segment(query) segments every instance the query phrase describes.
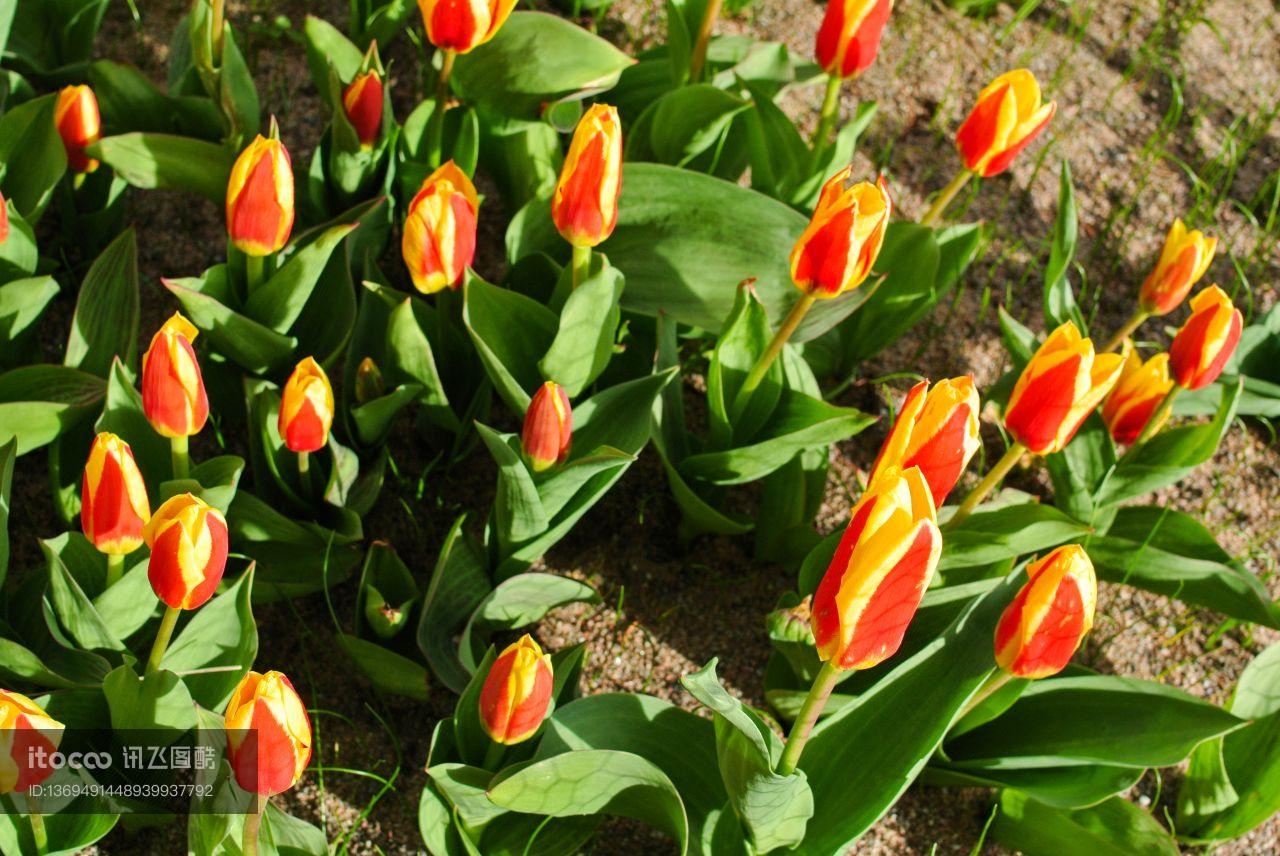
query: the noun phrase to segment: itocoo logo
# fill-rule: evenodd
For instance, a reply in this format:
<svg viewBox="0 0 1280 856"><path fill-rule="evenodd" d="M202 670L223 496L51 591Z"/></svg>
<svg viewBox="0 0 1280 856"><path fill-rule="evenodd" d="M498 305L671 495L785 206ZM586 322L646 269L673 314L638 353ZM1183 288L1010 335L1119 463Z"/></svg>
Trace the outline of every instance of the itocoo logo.
<svg viewBox="0 0 1280 856"><path fill-rule="evenodd" d="M56 750L50 752L42 746L28 747L28 762L31 767L37 769L61 769L65 767L76 769L104 770L110 768L113 760L109 752L73 752L65 754Z"/></svg>

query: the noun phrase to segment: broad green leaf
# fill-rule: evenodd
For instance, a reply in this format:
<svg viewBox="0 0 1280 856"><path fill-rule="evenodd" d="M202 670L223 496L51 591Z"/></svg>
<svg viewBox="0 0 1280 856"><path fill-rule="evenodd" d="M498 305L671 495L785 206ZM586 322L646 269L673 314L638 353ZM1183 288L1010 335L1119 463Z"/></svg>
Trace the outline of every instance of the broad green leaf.
<svg viewBox="0 0 1280 856"><path fill-rule="evenodd" d="M8 282L17 278L35 275L39 261L39 254L33 228L19 213L11 200L6 200L5 209L9 218L10 229L8 238L0 244L0 281Z"/></svg>
<svg viewBox="0 0 1280 856"><path fill-rule="evenodd" d="M513 545L537 536L547 529L549 522L531 473L523 458L513 435L502 435L477 422L477 431L498 465L499 471L497 492L489 525L497 535L499 549L504 553Z"/></svg>
<svg viewBox="0 0 1280 856"><path fill-rule="evenodd" d="M45 856L75 856L84 852L113 829L120 815L109 813L104 800L94 801L87 796L78 797L73 807L45 816L45 826L48 842L44 852ZM20 856L40 852L36 846L27 817L26 803L12 793L0 797L0 852L7 856ZM60 786L67 788L83 787L81 780L68 769L60 775L56 774L43 783L51 789Z"/></svg>
<svg viewBox="0 0 1280 856"><path fill-rule="evenodd" d="M989 564L1015 557L1037 553L1043 550L1086 537L1090 532L1090 527L1071 518L1052 506L1032 502L976 512L956 526L947 528L943 542L943 553L939 566L940 571Z"/></svg>
<svg viewBox="0 0 1280 856"><path fill-rule="evenodd" d="M990 787L1015 789L1054 808L1069 809L1095 805L1111 796L1124 793L1141 779L1145 772L1142 768L1109 766L1098 764L1019 769L959 770L931 764L922 775L921 781L931 785L951 787Z"/></svg>
<svg viewBox="0 0 1280 856"><path fill-rule="evenodd" d="M628 161L652 161L683 167L699 155L722 142L735 117L747 110L749 105L738 96L710 84L700 83L671 90L650 104L630 128L626 144Z"/></svg>
<svg viewBox="0 0 1280 856"><path fill-rule="evenodd" d="M106 384L100 377L72 368L53 365L34 365L11 370L0 375L0 443L17 439L17 454L21 455L51 442L66 430L92 414L102 401Z"/></svg>
<svg viewBox="0 0 1280 856"><path fill-rule="evenodd" d="M493 634L525 627L540 621L550 610L573 603L600 603L599 595L590 586L567 577L542 573L523 573L504 581L488 594L471 615L463 629L459 643L459 652L466 666L474 668Z"/></svg>
<svg viewBox="0 0 1280 856"><path fill-rule="evenodd" d="M126 558L126 572L115 584L97 594L93 599L94 607L113 634L121 640L129 639L150 621L162 607L150 584L147 571L149 557L135 553Z"/></svg>
<svg viewBox="0 0 1280 856"><path fill-rule="evenodd" d="M330 67L334 71L339 82L350 82L357 74L362 64L364 52L333 25L314 15L308 14L305 19L303 30L305 36L307 61L310 69L312 80L320 91L321 99L327 105L341 104L342 92L330 91Z"/></svg>
<svg viewBox="0 0 1280 856"><path fill-rule="evenodd" d="M543 381L538 367L539 360L548 350L556 336L557 320L550 310L525 296L487 283L471 276L464 285L465 305L463 317L476 349L496 390L512 410L522 414L528 406L530 394Z"/></svg>
<svg viewBox="0 0 1280 856"><path fill-rule="evenodd" d="M378 644L346 634L339 634L338 639L339 643L353 661L356 666L371 682L375 688L422 701L429 699L429 678L426 668L414 661Z"/></svg>
<svg viewBox="0 0 1280 856"><path fill-rule="evenodd" d="M1090 415L1064 450L1045 456L1045 463L1053 481L1055 505L1078 520L1092 522L1101 510L1095 500L1096 493L1117 461L1116 447L1104 422L1098 413Z"/></svg>
<svg viewBox="0 0 1280 856"><path fill-rule="evenodd" d="M735 438L742 444L752 439L774 410L782 391L783 370L781 361L775 360L754 391L744 397L741 392L749 372L763 354L773 336L765 309L750 286L740 284L732 313L717 338L706 373L707 403L710 419L709 444L712 449L721 450L733 447Z"/></svg>
<svg viewBox="0 0 1280 856"><path fill-rule="evenodd" d="M253 290L245 305L245 315L279 333L286 333L297 319L316 288L321 275L335 250L340 246L344 238L356 227L353 223L329 228L315 240L296 251L272 277Z"/></svg>
<svg viewBox="0 0 1280 856"><path fill-rule="evenodd" d="M103 138L88 148L89 153L99 158L132 186L145 189L168 189L192 192L220 205L224 203L233 159L225 147L212 142L167 134L134 132Z"/></svg>
<svg viewBox="0 0 1280 856"><path fill-rule="evenodd" d="M103 692L110 709L112 728L118 731L133 729L172 732L172 740L178 739L185 732L196 727L196 710L191 696L181 679L171 671L164 670L140 677L130 665L122 665L108 674L103 684Z"/></svg>
<svg viewBox="0 0 1280 856"><path fill-rule="evenodd" d="M258 635L251 604L254 573L253 565L225 591L204 605L178 633L162 659L161 667L180 675L196 701L210 710L221 710L236 686L252 666L258 650Z"/></svg>
<svg viewBox="0 0 1280 856"><path fill-rule="evenodd" d="M144 74L134 66L99 58L88 67L88 80L98 101L105 131L108 135L135 132L163 133L214 141L221 140L222 129L217 107L207 98L189 95L169 95L162 91Z"/></svg>
<svg viewBox="0 0 1280 856"><path fill-rule="evenodd" d="M998 813L990 831L994 839L1009 849L1031 856L1175 856L1181 852L1170 834L1147 812L1133 803L1120 797L1114 797L1093 807L1072 810L1054 808L1017 791L1006 790L1001 793Z"/></svg>
<svg viewBox="0 0 1280 856"><path fill-rule="evenodd" d="M64 364L107 378L116 358L131 372L136 371L140 304L135 233L130 228L116 238L96 259L82 281L65 353Z"/></svg>
<svg viewBox="0 0 1280 856"><path fill-rule="evenodd" d="M298 341L230 308L230 286L225 265L217 265L199 278L162 279L162 283L181 303L184 313L208 338L215 350L251 373L267 373L293 365Z"/></svg>
<svg viewBox="0 0 1280 856"><path fill-rule="evenodd" d="M0 163L5 165L0 182L0 190L6 200L11 202L23 219L31 223L36 222L52 198L54 190L66 170L66 154L54 122L56 95L50 94L11 108L0 117Z"/></svg>
<svg viewBox="0 0 1280 856"><path fill-rule="evenodd" d="M467 619L492 589L481 552L468 539L462 529L466 517L462 516L455 521L442 544L424 600L421 618L417 630L417 644L437 679L455 693L462 693L471 678L471 673L459 660L455 638Z"/></svg>
<svg viewBox="0 0 1280 856"><path fill-rule="evenodd" d="M116 656L127 649L98 612L84 590L84 586L92 583L81 570L87 562L77 558L77 547L83 548L88 545L78 533L68 533L52 539L43 540L39 543L47 561L49 585L48 593L59 623L70 638L85 650ZM68 550L68 540L74 541Z"/></svg>
<svg viewBox="0 0 1280 856"><path fill-rule="evenodd" d="M21 362L16 345L17 340L25 334L33 331L37 322L60 289L51 275L16 279L0 286L0 366Z"/></svg>
<svg viewBox="0 0 1280 856"><path fill-rule="evenodd" d="M9 522L11 503L10 498L14 468L17 456L17 445L15 440L11 439L0 446L0 586L6 580L10 550Z"/></svg>
<svg viewBox="0 0 1280 856"><path fill-rule="evenodd" d="M1067 274L1075 253L1078 229L1078 216L1069 164L1065 159L1061 167L1058 212L1055 221L1049 257L1045 270L1043 301L1046 329L1054 329L1067 321L1073 321L1082 333L1088 329L1079 310Z"/></svg>
<svg viewBox="0 0 1280 856"><path fill-rule="evenodd" d="M620 272L597 254L593 260L599 265L568 297L560 314L558 330L551 345L538 364L543 376L560 384L571 398L578 397L600 374L612 358L618 325L621 315L618 301L623 292L624 280Z"/></svg>

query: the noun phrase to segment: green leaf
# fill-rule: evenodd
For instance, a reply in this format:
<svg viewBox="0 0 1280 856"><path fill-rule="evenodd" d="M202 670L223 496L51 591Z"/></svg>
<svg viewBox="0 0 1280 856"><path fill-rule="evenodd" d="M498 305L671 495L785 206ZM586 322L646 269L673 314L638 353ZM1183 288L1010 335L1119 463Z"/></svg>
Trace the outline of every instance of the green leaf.
<svg viewBox="0 0 1280 856"><path fill-rule="evenodd" d="M221 121L216 106L207 98L189 95L169 95L157 88L146 75L133 66L100 58L91 64L88 71L89 82L98 101L107 135L131 132L147 132L164 133L215 141L220 140L222 135Z"/></svg>
<svg viewBox="0 0 1280 856"><path fill-rule="evenodd" d="M482 424L476 423L477 431L498 465L499 471L497 492L489 525L497 535L499 549L505 553L512 545L537 536L548 528L549 522L531 473L523 459L513 435L502 435Z"/></svg>
<svg viewBox="0 0 1280 856"><path fill-rule="evenodd" d="M747 110L749 105L741 98L716 86L704 83L685 86L668 92L650 104L631 127L626 143L628 161L654 161L680 167L687 166L695 157L722 143L735 117Z"/></svg>
<svg viewBox="0 0 1280 856"><path fill-rule="evenodd" d="M1095 500L1096 493L1116 463L1117 458L1116 447L1104 422L1098 413L1092 413L1064 450L1045 456L1045 462L1053 481L1055 504L1068 514L1082 521L1093 521L1101 510Z"/></svg>
<svg viewBox="0 0 1280 856"><path fill-rule="evenodd" d="M64 358L64 364L106 378L117 358L132 372L136 372L140 305L135 232L130 228L116 238L93 263L82 282Z"/></svg>
<svg viewBox="0 0 1280 856"><path fill-rule="evenodd" d="M571 459L596 452L603 447L611 447L629 455L638 455L649 440L653 404L656 398L676 376L675 371L669 370L614 385L579 403L574 408L574 432Z"/></svg>
<svg viewBox="0 0 1280 856"><path fill-rule="evenodd" d="M1017 791L1007 790L1001 793L999 811L991 828L992 837L1007 848L1031 856L1157 856L1176 856L1181 852L1172 837L1150 814L1128 800L1114 797L1093 807L1073 810L1054 808Z"/></svg>
<svg viewBox="0 0 1280 856"><path fill-rule="evenodd" d="M930 785L952 787L1012 788L1054 808L1069 809L1095 805L1111 796L1126 792L1140 780L1146 771L1141 768L1119 767L1096 764L1005 770L959 770L931 764L922 775L921 781Z"/></svg>
<svg viewBox="0 0 1280 856"><path fill-rule="evenodd" d="M2 585L7 576L8 563L10 554L9 520L10 516L12 479L17 455L17 442L12 439L0 446L0 585Z"/></svg>
<svg viewBox="0 0 1280 856"><path fill-rule="evenodd" d="M345 634L339 634L338 641L357 667L372 683L376 689L426 702L430 695L427 668L412 660L373 642Z"/></svg>
<svg viewBox="0 0 1280 856"><path fill-rule="evenodd" d="M83 796L75 800L71 808L45 816L45 825L48 843L44 853L48 856L74 856L83 852L109 833L118 821L120 815L108 813L102 800L96 802ZM0 851L7 856L19 856L39 852L33 839L24 802L9 793L0 797ZM83 787L80 779L73 778L69 771L60 783L57 776L45 781L46 786Z"/></svg>
<svg viewBox="0 0 1280 856"><path fill-rule="evenodd" d="M0 375L0 444L16 438L19 456L49 443L65 431L91 415L101 403L106 385L101 378L69 367L50 365L36 365L14 369Z"/></svg>
<svg viewBox="0 0 1280 856"><path fill-rule="evenodd" d="M543 377L561 384L570 398L578 397L604 370L612 356L621 313L618 301L623 292L624 280L620 272L600 256L595 255L592 273L570 293L560 314L558 330L552 343L538 365Z"/></svg>
<svg viewBox="0 0 1280 856"><path fill-rule="evenodd" d="M222 709L237 685L252 666L258 650L258 636L250 599L253 588L254 570L253 565L232 585L197 611L181 630L161 661L161 667L181 675L192 696L203 707L214 710Z"/></svg>
<svg viewBox="0 0 1280 856"><path fill-rule="evenodd" d="M305 17L304 30L307 59L313 82L319 90L322 102L328 105L340 105L342 98L342 91L330 91L330 68L334 71L339 82L351 82L358 72L363 62L363 51L335 27L319 17L309 14Z"/></svg>
<svg viewBox="0 0 1280 856"><path fill-rule="evenodd" d="M523 573L504 581L488 594L471 615L463 629L459 643L459 650L465 665L473 669L486 648L493 634L525 627L538 622L553 609L573 603L600 603L599 595L590 586L567 577L542 573Z"/></svg>
<svg viewBox="0 0 1280 856"><path fill-rule="evenodd" d="M39 262L39 256L33 227L19 213L11 200L6 200L5 209L8 215L10 228L9 237L0 244L0 281L8 282L16 278L30 276L36 272Z"/></svg>
<svg viewBox="0 0 1280 856"><path fill-rule="evenodd" d="M689 846L688 822L680 795L665 773L643 757L620 751L588 749L555 756L536 762L500 779L489 789L489 797L497 805L512 811L533 813L555 817L601 814L617 815L643 821L668 833L679 843L681 854L687 854Z"/></svg>
<svg viewBox="0 0 1280 856"><path fill-rule="evenodd" d="M781 361L775 360L754 391L743 400L739 400L743 385L750 371L765 351L773 336L765 309L750 286L739 285L733 310L718 337L706 371L707 403L710 418L709 445L712 449L723 450L733 446L736 438L740 444L751 439L774 411L782 391L783 370Z"/></svg>
<svg viewBox="0 0 1280 856"><path fill-rule="evenodd" d="M97 571L97 557L83 558L88 551L88 542L76 533L68 533L53 539L42 540L40 544L47 561L49 582L48 593L59 623L70 637L83 649L111 654L126 651L125 647L95 608L82 587L90 582L84 569L87 564L93 563L93 571Z"/></svg>
<svg viewBox="0 0 1280 856"><path fill-rule="evenodd" d="M136 633L157 614L161 604L155 597L147 573L149 558L136 553L126 559L126 571L116 583L97 594L93 599L94 607L115 637L124 640Z"/></svg>
<svg viewBox="0 0 1280 856"><path fill-rule="evenodd" d="M462 516L455 521L442 544L424 601L421 618L417 630L417 644L437 678L454 693L461 693L471 679L471 673L460 661L454 639L466 620L491 590L487 569L479 550L467 538L462 528L466 518Z"/></svg>
<svg viewBox="0 0 1280 856"><path fill-rule="evenodd" d="M528 297L487 283L476 277L469 277L464 285L465 301L463 319L486 370L498 393L512 410L522 414L527 408L530 400L529 390L533 390L543 382L538 367L539 360L548 350L556 337L557 319L550 310Z"/></svg>
<svg viewBox="0 0 1280 856"><path fill-rule="evenodd" d="M10 201L24 220L34 224L51 200L56 186L66 170L65 150L55 127L54 118L56 95L50 94L8 109L0 118L0 162L5 168L0 179L0 190L6 200Z"/></svg>
<svg viewBox="0 0 1280 856"><path fill-rule="evenodd" d="M1061 167L1058 212L1055 221L1049 258L1045 270L1043 301L1046 329L1054 329L1067 321L1073 321L1079 330L1084 331L1088 329L1077 305L1067 274L1074 256L1077 241L1078 217L1069 163L1064 159Z"/></svg>
<svg viewBox="0 0 1280 856"><path fill-rule="evenodd" d="M285 333L292 327L310 298L331 256L350 232L355 228L355 223L330 227L316 239L295 252L273 276L253 290L245 305L245 314L250 318L279 333Z"/></svg>
<svg viewBox="0 0 1280 856"><path fill-rule="evenodd" d="M947 528L939 569L944 572L950 569L990 564L1006 559L1034 553L1087 536L1091 531L1090 527L1071 518L1052 506L1031 502L974 513L958 525Z"/></svg>
<svg viewBox="0 0 1280 856"><path fill-rule="evenodd" d="M167 134L134 132L101 139L87 149L90 154L99 158L132 186L145 189L168 189L192 192L220 205L224 203L233 159L225 147L212 142Z"/></svg>
<svg viewBox="0 0 1280 856"><path fill-rule="evenodd" d="M179 676L166 670L140 677L130 665L122 665L108 674L103 683L103 691L110 709L111 727L119 732L131 729L169 731L175 741L185 732L196 727L196 710L191 696Z"/></svg>
<svg viewBox="0 0 1280 856"><path fill-rule="evenodd" d="M210 269L200 278L162 279L162 283L181 303L184 313L208 338L215 350L248 371L257 374L266 374L292 365L297 350L297 340L274 330L230 308L228 303L231 299L227 269L224 264Z"/></svg>
<svg viewBox="0 0 1280 856"><path fill-rule="evenodd" d="M26 334L34 331L36 323L60 289L51 275L16 279L0 286L0 355L0 365L20 363L17 342Z"/></svg>

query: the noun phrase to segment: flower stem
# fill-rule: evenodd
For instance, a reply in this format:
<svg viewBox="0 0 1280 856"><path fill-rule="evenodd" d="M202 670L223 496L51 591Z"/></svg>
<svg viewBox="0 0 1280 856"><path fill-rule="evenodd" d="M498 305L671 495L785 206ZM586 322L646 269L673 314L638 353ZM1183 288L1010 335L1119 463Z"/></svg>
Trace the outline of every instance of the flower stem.
<svg viewBox="0 0 1280 856"><path fill-rule="evenodd" d="M1008 683L1013 677L1010 673L1002 669L997 669L989 675L961 709L953 720L953 724L961 720Z"/></svg>
<svg viewBox="0 0 1280 856"><path fill-rule="evenodd" d="M305 451L298 453L298 472L304 479L308 475L309 469L309 453Z"/></svg>
<svg viewBox="0 0 1280 856"><path fill-rule="evenodd" d="M574 245L572 252L572 286L575 291L588 277L592 252L591 247Z"/></svg>
<svg viewBox="0 0 1280 856"><path fill-rule="evenodd" d="M720 14L723 0L709 0L704 11L690 61L690 82L699 82L704 69L708 47L714 25Z"/></svg>
<svg viewBox="0 0 1280 856"><path fill-rule="evenodd" d="M43 815L40 811L37 798L26 792L24 796L26 801L28 817L37 854L43 856L48 852L48 835Z"/></svg>
<svg viewBox="0 0 1280 856"><path fill-rule="evenodd" d="M244 822L241 848L243 856L257 856L259 834L262 817L267 803L267 797L254 794L254 811L246 815Z"/></svg>
<svg viewBox="0 0 1280 856"><path fill-rule="evenodd" d="M432 166L437 167L441 165L443 158L443 142L444 122L449 92L449 84L457 52L450 49L442 49L442 63L438 78L433 112L428 126L429 160Z"/></svg>
<svg viewBox="0 0 1280 856"><path fill-rule="evenodd" d="M246 277L247 293L252 294L257 287L264 281L266 256L246 255Z"/></svg>
<svg viewBox="0 0 1280 856"><path fill-rule="evenodd" d="M146 669L146 675L152 675L159 671L161 661L168 647L181 610L175 607L167 607L164 614L153 645Z"/></svg>
<svg viewBox="0 0 1280 856"><path fill-rule="evenodd" d="M823 154L827 149L832 131L839 113L839 102L843 78L831 74L828 78L826 91L822 107L818 126L812 139L809 172L816 170Z"/></svg>
<svg viewBox="0 0 1280 856"><path fill-rule="evenodd" d="M171 438L171 458L174 479L187 479L190 471L189 446L189 438L185 436Z"/></svg>
<svg viewBox="0 0 1280 856"><path fill-rule="evenodd" d="M962 169L938 195L924 216L920 219L920 225L931 226L938 220L955 197L975 174L967 169Z"/></svg>
<svg viewBox="0 0 1280 856"><path fill-rule="evenodd" d="M841 677L842 671L829 662L825 662L815 679L805 700L793 724L780 759L777 773L788 776L796 769L805 745L830 695Z"/></svg>
<svg viewBox="0 0 1280 856"><path fill-rule="evenodd" d="M812 295L804 294L795 302L763 353L751 368L733 402L733 412L739 412L749 399L752 392L757 388L767 372L816 300Z"/></svg>
<svg viewBox="0 0 1280 856"><path fill-rule="evenodd" d="M220 68L223 45L223 35L225 15L225 0L212 0L212 15L211 30L214 60Z"/></svg>
<svg viewBox="0 0 1280 856"><path fill-rule="evenodd" d="M490 744L487 750L483 765L483 769L495 772L498 770L506 749L505 745L494 740L490 740Z"/></svg>
<svg viewBox="0 0 1280 856"><path fill-rule="evenodd" d="M1144 444L1156 434L1171 414L1174 402L1182 387L1175 383L1162 400L1147 422L1138 438L1130 448L1131 450Z"/></svg>
<svg viewBox="0 0 1280 856"><path fill-rule="evenodd" d="M1028 449L1020 443L1014 442L1003 456L980 482L966 497L948 523L949 527L957 525L967 518L983 500L1003 479Z"/></svg>
<svg viewBox="0 0 1280 856"><path fill-rule="evenodd" d="M1101 352L1113 352L1151 315L1139 308L1125 323L1108 342Z"/></svg>
<svg viewBox="0 0 1280 856"><path fill-rule="evenodd" d="M107 554L107 564L106 587L109 588L119 581L123 574L125 560L125 556L121 554Z"/></svg>

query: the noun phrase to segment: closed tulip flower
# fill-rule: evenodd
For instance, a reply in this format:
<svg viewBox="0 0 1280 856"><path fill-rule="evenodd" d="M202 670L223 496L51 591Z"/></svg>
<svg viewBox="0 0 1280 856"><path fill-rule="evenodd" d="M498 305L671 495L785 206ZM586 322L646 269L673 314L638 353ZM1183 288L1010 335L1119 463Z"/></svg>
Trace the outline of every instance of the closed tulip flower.
<svg viewBox="0 0 1280 856"><path fill-rule="evenodd" d="M294 181L289 153L281 141L259 135L241 153L233 165L228 184L226 200L226 216L228 235L236 248L251 258L260 258L279 251L288 241L295 219Z"/></svg>
<svg viewBox="0 0 1280 856"><path fill-rule="evenodd" d="M1 192L0 195L0 245L7 241L10 231L10 220L7 201Z"/></svg>
<svg viewBox="0 0 1280 856"><path fill-rule="evenodd" d="M1065 447L1088 416L1104 399L1119 380L1125 357L1119 354L1096 354L1091 339L1083 338L1073 322L1066 322L1051 333L1030 359L1016 383L1005 411L1005 426L1016 441L1035 454L1049 454Z"/></svg>
<svg viewBox="0 0 1280 856"><path fill-rule="evenodd" d="M927 381L917 384L909 393L873 468L871 481L889 469L918 467L929 486L936 507L941 505L981 445L979 434L979 396L971 376L942 380L930 389Z"/></svg>
<svg viewBox="0 0 1280 856"><path fill-rule="evenodd" d="M1141 287L1139 301L1142 311L1149 315L1166 315L1183 302L1196 282L1204 275L1212 261L1217 243L1215 238L1207 237L1198 230L1187 230L1181 219L1176 219L1169 232L1156 265Z"/></svg>
<svg viewBox="0 0 1280 856"><path fill-rule="evenodd" d="M418 0L418 6L422 15L428 40L436 47L458 53L466 53L490 40L506 20L515 6L515 0Z"/></svg>
<svg viewBox="0 0 1280 856"><path fill-rule="evenodd" d="M1001 75L979 93L975 106L958 130L956 138L958 150L967 169L984 177L994 176L1006 170L1013 160L1047 125L1056 110L1056 102L1041 103L1041 92L1034 75L1027 69L1018 69Z"/></svg>
<svg viewBox="0 0 1280 856"><path fill-rule="evenodd" d="M166 438L183 438L199 433L209 416L209 407L200 369L192 344L198 334L198 329L179 313L175 313L154 336L143 359L141 389L144 414L155 431Z"/></svg>
<svg viewBox="0 0 1280 856"><path fill-rule="evenodd" d="M143 530L151 515L146 487L128 443L112 433L102 432L97 435L92 445L82 480L81 522L85 536L100 552L113 556L125 556L143 544Z"/></svg>
<svg viewBox="0 0 1280 856"><path fill-rule="evenodd" d="M371 148L378 140L381 134L385 98L382 77L375 68L356 76L356 77L345 89L343 95L343 104L345 115L353 127L363 148Z"/></svg>
<svg viewBox="0 0 1280 856"><path fill-rule="evenodd" d="M500 744L513 745L527 740L537 732L547 714L551 701L553 682L551 659L527 633L503 651L494 661L485 679L479 699L479 713L482 726L491 739Z"/></svg>
<svg viewBox="0 0 1280 856"><path fill-rule="evenodd" d="M1092 627L1096 601L1096 582L1093 565L1080 545L1067 545L1057 549L1027 567L1028 580L1002 614L995 633L995 655L999 667L1014 678L1038 679L1057 674L1068 664L1084 637Z"/></svg>
<svg viewBox="0 0 1280 856"><path fill-rule="evenodd" d="M144 538L151 551L148 570L149 580L158 598L172 609L195 609L207 601L213 594L223 576L228 555L228 531L226 522L221 512L189 493L171 497L157 509L143 531Z"/></svg>
<svg viewBox="0 0 1280 856"><path fill-rule="evenodd" d="M1190 302L1192 314L1176 335L1170 349L1170 365L1174 379L1180 387L1189 390L1197 390L1215 381L1221 374L1239 342L1243 325L1242 315L1225 292L1215 285L1198 293Z"/></svg>
<svg viewBox="0 0 1280 856"><path fill-rule="evenodd" d="M893 4L892 0L830 0L816 39L815 53L819 64L827 74L841 78L849 78L858 75L872 64L877 56L883 31L889 19Z"/></svg>
<svg viewBox="0 0 1280 856"><path fill-rule="evenodd" d="M0 690L0 794L24 792L48 778L55 771L48 756L56 751L62 740L64 725L51 717L33 700L17 692Z"/></svg>
<svg viewBox="0 0 1280 856"><path fill-rule="evenodd" d="M414 285L422 293L433 293L446 288L458 288L474 256L476 239L478 196L472 182L452 161L448 161L427 178L410 204L403 231L402 254Z"/></svg>
<svg viewBox="0 0 1280 856"><path fill-rule="evenodd" d="M1131 349L1125 359L1120 378L1103 405L1102 417L1116 443L1133 444L1147 427L1173 385L1169 372L1169 354L1160 352L1145 362ZM1158 430L1159 425L1154 425L1151 430Z"/></svg>
<svg viewBox="0 0 1280 856"><path fill-rule="evenodd" d="M55 125L66 152L68 167L72 172L80 174L92 172L98 168L99 161L85 154L85 148L101 138L101 122L98 103L95 94L86 84L64 87L59 93L55 107Z"/></svg>
<svg viewBox="0 0 1280 856"><path fill-rule="evenodd" d="M229 761L238 785L248 792L267 797L287 791L299 781L310 760L312 748L312 728L306 709L288 678L277 670L261 674L250 670L234 691L225 714Z"/></svg>
<svg viewBox="0 0 1280 856"><path fill-rule="evenodd" d="M287 448L294 452L307 453L316 451L326 446L334 415L334 397L330 383L324 371L313 358L308 357L298 363L283 389L278 418L278 431Z"/></svg>
<svg viewBox="0 0 1280 856"><path fill-rule="evenodd" d="M552 200L552 218L561 235L575 247L594 247L609 237L616 225L620 192L623 150L620 120L616 108L602 104L595 104L587 110L578 125L564 162Z"/></svg>
<svg viewBox="0 0 1280 856"><path fill-rule="evenodd" d="M826 181L809 224L793 248L790 258L791 275L794 283L806 296L817 298L833 298L859 286L869 275L882 246L891 211L891 202L885 180L848 184L853 167L847 166Z"/></svg>
<svg viewBox="0 0 1280 856"><path fill-rule="evenodd" d="M886 471L873 483L852 510L851 520L813 599L813 630L819 657L839 670L864 669L878 664L896 653L940 559L942 542L930 489L920 469Z"/></svg>
<svg viewBox="0 0 1280 856"><path fill-rule="evenodd" d="M568 397L563 388L552 381L547 381L535 393L526 411L522 431L522 446L531 468L536 472L545 471L567 459L572 439L572 411Z"/></svg>

